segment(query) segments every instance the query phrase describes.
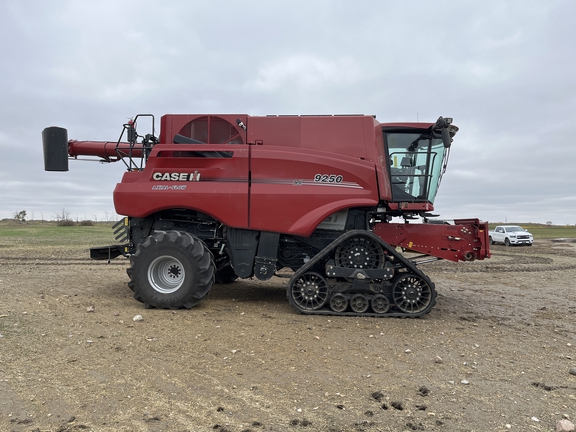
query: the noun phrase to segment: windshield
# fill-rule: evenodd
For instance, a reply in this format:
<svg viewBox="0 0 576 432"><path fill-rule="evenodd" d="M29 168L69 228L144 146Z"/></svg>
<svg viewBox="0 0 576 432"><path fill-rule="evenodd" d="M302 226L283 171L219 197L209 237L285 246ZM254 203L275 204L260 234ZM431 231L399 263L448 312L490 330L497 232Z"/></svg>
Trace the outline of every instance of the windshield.
<svg viewBox="0 0 576 432"><path fill-rule="evenodd" d="M505 228L507 232L524 232L526 231L522 228L518 226L515 226L511 227L507 227Z"/></svg>
<svg viewBox="0 0 576 432"><path fill-rule="evenodd" d="M384 138L388 151L389 167L393 201L414 202L429 202L433 204L447 162L449 149L445 148L442 139L433 137L427 133L425 134L401 132L385 131Z"/></svg>

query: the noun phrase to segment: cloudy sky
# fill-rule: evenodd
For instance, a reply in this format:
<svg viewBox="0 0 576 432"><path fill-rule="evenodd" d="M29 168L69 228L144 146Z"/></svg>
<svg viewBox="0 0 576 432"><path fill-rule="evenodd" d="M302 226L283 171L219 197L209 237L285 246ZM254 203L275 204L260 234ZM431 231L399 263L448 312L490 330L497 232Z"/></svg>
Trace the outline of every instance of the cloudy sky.
<svg viewBox="0 0 576 432"><path fill-rule="evenodd" d="M71 139L116 141L125 122L138 113L152 113L158 118L167 113L325 114L361 113L376 115L379 121L435 121L439 115L453 117L460 130L453 144L449 166L435 202L436 211L446 218L475 217L488 221L576 223L576 24L576 2L569 0L451 1L323 0L257 1L207 0L0 0L0 98L0 218L9 218L22 209L35 219L53 219L65 209L74 219L101 219L115 216L111 194L125 169L122 163L71 162L69 173L44 172L40 132L47 126L65 126Z"/></svg>

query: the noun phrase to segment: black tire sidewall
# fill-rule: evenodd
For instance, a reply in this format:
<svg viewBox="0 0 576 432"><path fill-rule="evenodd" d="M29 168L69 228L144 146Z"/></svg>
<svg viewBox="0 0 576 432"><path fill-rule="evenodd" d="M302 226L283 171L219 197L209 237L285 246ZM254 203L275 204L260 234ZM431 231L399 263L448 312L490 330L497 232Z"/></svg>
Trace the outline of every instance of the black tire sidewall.
<svg viewBox="0 0 576 432"><path fill-rule="evenodd" d="M201 243L203 253L201 258L195 258L191 252L191 246L186 247L180 242L171 242L168 235L156 237L165 239L153 245L140 246L133 264L132 280L136 298L148 306L172 309L187 307L193 307L205 297L209 289L198 291L198 287L201 283L198 276L205 272L200 266L200 262L206 259L211 259L209 252ZM154 260L162 256L168 256L178 260L181 264L185 274L182 284L176 291L169 293L163 293L156 290L151 284L148 278L149 269ZM193 242L202 242L186 233L180 235L190 236Z"/></svg>

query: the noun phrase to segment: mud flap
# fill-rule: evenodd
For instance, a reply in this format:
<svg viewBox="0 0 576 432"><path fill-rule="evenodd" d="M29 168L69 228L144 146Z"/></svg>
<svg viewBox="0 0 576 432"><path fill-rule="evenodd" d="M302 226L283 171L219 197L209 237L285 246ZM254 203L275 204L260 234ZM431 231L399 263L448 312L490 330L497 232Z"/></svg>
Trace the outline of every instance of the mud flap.
<svg viewBox="0 0 576 432"><path fill-rule="evenodd" d="M107 260L109 261L121 255L126 256L125 250L128 249L123 245L110 245L112 246L107 246L90 248L90 258L96 260Z"/></svg>

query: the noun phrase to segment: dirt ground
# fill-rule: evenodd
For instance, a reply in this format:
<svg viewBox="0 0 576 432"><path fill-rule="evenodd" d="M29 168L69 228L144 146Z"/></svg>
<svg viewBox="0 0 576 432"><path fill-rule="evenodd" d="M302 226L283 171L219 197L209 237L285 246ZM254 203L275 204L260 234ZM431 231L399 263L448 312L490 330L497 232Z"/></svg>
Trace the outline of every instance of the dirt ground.
<svg viewBox="0 0 576 432"><path fill-rule="evenodd" d="M170 311L146 309L132 298L126 274L127 260L120 258L110 263L89 261L87 248L38 248L0 241L0 430L8 431L390 431L553 431L559 419L576 420L576 376L569 371L576 366L576 242L540 240L532 247L493 246L491 260L462 264L438 262L421 266L437 285L438 303L429 315L418 319L329 317L299 315L289 305L285 295L286 279L267 281L245 280L229 285L215 285L207 298L193 310Z"/></svg>

